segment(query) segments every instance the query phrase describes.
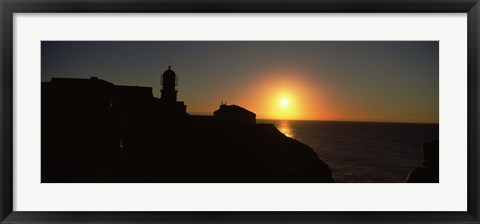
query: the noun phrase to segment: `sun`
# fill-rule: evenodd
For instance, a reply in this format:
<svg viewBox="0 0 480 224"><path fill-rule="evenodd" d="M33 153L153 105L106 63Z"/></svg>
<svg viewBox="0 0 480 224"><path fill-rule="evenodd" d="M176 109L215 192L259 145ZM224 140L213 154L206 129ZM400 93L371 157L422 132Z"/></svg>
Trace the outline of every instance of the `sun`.
<svg viewBox="0 0 480 224"><path fill-rule="evenodd" d="M280 101L280 105L283 107L287 107L289 104L289 102L287 98L282 98Z"/></svg>

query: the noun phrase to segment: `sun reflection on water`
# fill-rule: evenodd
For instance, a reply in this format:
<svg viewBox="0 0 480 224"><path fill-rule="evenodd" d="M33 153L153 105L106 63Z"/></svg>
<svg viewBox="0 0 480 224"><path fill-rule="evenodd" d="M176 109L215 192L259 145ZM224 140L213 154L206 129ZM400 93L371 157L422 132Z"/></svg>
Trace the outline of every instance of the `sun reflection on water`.
<svg viewBox="0 0 480 224"><path fill-rule="evenodd" d="M276 125L278 130L288 137L293 138L295 138L296 137L294 132L293 129L292 129L289 121L283 120L284 121L279 121Z"/></svg>

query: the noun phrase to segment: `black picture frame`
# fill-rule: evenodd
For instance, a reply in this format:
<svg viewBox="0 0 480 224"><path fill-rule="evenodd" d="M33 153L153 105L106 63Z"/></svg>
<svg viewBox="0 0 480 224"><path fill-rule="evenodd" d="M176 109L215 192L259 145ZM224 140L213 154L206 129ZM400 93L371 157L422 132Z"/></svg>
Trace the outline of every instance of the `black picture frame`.
<svg viewBox="0 0 480 224"><path fill-rule="evenodd" d="M0 206L0 220L4 223L108 223L114 222L127 223L283 223L395 223L479 223L479 160L478 135L479 66L479 16L480 8L478 0L351 0L248 0L244 1L234 0L229 1L211 0L91 0L87 1L47 0L0 0L1 16L1 47L2 51L0 63L1 71L1 127ZM468 208L467 212L23 212L13 211L13 164L12 160L13 148L13 45L13 13L83 13L114 13L125 12L148 13L158 12L219 13L276 13L339 12L372 13L410 13L415 12L438 13L462 12L468 14Z"/></svg>

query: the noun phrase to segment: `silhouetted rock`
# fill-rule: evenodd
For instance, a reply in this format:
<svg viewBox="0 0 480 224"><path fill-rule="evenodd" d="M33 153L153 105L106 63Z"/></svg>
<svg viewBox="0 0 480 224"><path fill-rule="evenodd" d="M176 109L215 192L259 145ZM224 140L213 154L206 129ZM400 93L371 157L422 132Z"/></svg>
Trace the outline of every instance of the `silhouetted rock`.
<svg viewBox="0 0 480 224"><path fill-rule="evenodd" d="M406 182L415 183L439 183L439 140L434 140L429 142L424 143L423 148L423 154L424 158L423 167L418 167L414 170L410 171L406 179Z"/></svg>

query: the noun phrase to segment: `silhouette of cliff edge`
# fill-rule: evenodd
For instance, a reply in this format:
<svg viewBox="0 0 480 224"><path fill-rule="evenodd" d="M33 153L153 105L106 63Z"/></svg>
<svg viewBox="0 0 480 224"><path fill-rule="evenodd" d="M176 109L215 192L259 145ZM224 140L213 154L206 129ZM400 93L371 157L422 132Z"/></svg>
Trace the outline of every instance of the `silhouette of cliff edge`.
<svg viewBox="0 0 480 224"><path fill-rule="evenodd" d="M95 78L90 81L69 79L58 79L51 82L42 83L42 183L89 182L142 183L146 182L161 183L289 183L334 182L328 165L318 158L314 151L306 145L294 139L286 137L272 124L230 125L217 121L211 117L202 118L182 112L173 113L151 95L151 87L125 87L117 88L113 84ZM174 105L181 111L185 109L182 103Z"/></svg>

